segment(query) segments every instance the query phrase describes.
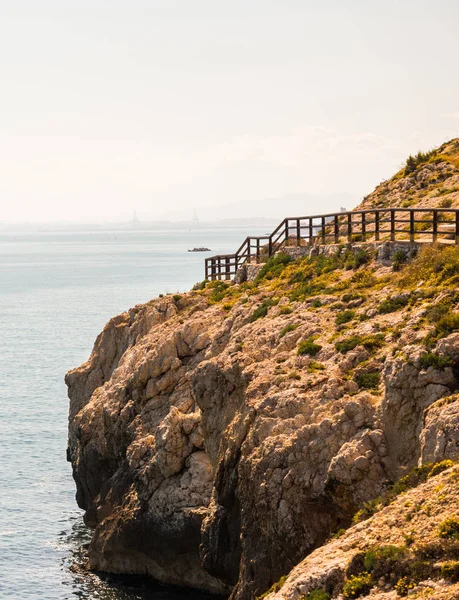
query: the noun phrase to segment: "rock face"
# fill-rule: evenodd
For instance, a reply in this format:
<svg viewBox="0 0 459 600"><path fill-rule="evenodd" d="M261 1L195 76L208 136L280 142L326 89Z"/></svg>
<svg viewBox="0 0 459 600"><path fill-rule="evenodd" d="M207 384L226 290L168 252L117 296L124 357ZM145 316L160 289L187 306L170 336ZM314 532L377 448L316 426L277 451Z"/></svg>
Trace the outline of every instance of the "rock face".
<svg viewBox="0 0 459 600"><path fill-rule="evenodd" d="M283 300L268 310L268 316L254 321L251 317L263 298L260 293L242 297L228 312L220 303L210 304L207 290L187 293L178 300L168 296L137 307L111 320L97 339L89 361L66 375L70 399L69 454L77 487L77 502L86 511L85 520L95 530L88 554L92 569L126 573L147 573L160 581L203 589L241 599L255 598L318 546L335 530L347 525L359 506L384 492L388 483L419 462L459 457L459 428L457 416L456 379L452 369L421 369L419 344L405 345L403 358L394 353L390 342L375 353L360 345L346 353L337 352L330 340L336 311L331 298L322 297L320 311L306 303ZM405 314L380 315L375 307L388 294L385 288L369 304L350 299L365 318L352 331L365 335L405 319ZM367 392L348 374L382 370L383 386ZM298 342L316 335L322 347L316 357L297 355ZM457 333L439 342L438 352L452 357L457 351ZM422 319L423 310L409 314L413 324Z"/></svg>
<svg viewBox="0 0 459 600"><path fill-rule="evenodd" d="M349 526L358 508L378 496L415 465L459 458L458 377L459 341L458 257L451 246L442 256L433 248L429 258L394 281L392 256L410 261L420 248L407 242L334 246L292 249L296 264L273 264L273 272L252 264L238 274L238 286L218 281L180 296L159 298L113 318L97 339L89 361L66 375L70 401L68 454L77 488L77 501L94 533L88 554L90 568L111 572L147 574L161 581L232 596L232 600L253 600L298 564L278 598L298 600L319 584L339 591L354 542L363 546L378 538L378 528L362 523L349 530L349 539L323 545L333 532ZM408 173L402 171L366 198L360 208L415 205L430 208L459 206L459 140L450 141ZM399 538L405 522L388 509L387 540ZM376 590L372 597L394 598L393 591ZM436 598L448 598L443 588L435 590ZM432 525L419 522L420 531Z"/></svg>

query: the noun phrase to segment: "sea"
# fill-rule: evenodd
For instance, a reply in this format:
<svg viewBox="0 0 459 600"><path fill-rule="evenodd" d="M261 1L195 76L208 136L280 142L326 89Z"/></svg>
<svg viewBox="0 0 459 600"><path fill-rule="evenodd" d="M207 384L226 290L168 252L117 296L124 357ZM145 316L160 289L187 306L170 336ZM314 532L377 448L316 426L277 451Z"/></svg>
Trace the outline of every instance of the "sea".
<svg viewBox="0 0 459 600"><path fill-rule="evenodd" d="M66 458L68 406L64 374L87 359L97 335L111 317L139 303L145 302L161 294L183 292L204 278L204 258L210 254L235 252L247 235L265 235L271 228L246 225L237 226L174 226L155 229L106 227L73 229L24 231L4 230L0 234L0 599L17 600L93 600L165 600L208 598L203 592L167 587L146 579L86 573L78 567L90 538L75 500L75 487ZM194 247L209 247L212 253L187 252Z"/></svg>

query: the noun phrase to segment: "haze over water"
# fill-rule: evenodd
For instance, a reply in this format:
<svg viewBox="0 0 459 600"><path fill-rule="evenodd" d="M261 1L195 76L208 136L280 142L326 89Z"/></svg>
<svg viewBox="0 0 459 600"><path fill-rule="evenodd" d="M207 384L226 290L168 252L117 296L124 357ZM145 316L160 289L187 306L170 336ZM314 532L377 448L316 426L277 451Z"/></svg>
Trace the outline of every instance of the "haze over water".
<svg viewBox="0 0 459 600"><path fill-rule="evenodd" d="M203 278L205 253L187 253L188 248L207 246L215 253L234 252L248 234L263 235L268 230L264 228L205 228L162 231L120 230L25 233L0 233L0 337L1 341L0 386L0 598L19 600L32 599L52 600L101 598L115 600L178 598L204 598L204 594L151 586L147 591L141 583L126 585L76 573L70 569L88 535L82 524L82 512L76 506L74 484L66 457L68 401L64 381L65 372L88 359L95 338L109 318L139 303L147 301L161 293L185 291Z"/></svg>

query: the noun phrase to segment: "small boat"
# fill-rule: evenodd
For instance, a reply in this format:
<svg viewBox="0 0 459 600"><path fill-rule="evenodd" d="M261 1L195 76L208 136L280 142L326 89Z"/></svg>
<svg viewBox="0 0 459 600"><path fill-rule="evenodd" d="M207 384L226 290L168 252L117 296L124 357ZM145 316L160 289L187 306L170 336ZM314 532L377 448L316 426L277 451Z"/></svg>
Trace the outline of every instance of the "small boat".
<svg viewBox="0 0 459 600"><path fill-rule="evenodd" d="M188 252L207 252L211 251L210 248L204 247L196 247L190 250L189 248Z"/></svg>

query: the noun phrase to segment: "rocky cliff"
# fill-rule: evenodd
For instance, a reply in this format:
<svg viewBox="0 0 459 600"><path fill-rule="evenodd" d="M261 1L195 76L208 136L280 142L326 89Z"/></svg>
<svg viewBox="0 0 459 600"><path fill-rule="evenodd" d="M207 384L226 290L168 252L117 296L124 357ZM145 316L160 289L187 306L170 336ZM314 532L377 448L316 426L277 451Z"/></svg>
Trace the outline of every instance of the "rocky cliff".
<svg viewBox="0 0 459 600"><path fill-rule="evenodd" d="M94 532L88 555L90 568L113 572L148 574L161 581L199 588L246 600L257 597L298 564L283 587L279 584L272 591L275 598L330 598L346 592L344 585L353 576L369 575L374 593L397 594L396 582L404 577L414 585L423 579L402 571L397 581L362 570L347 571L350 563L377 542L378 518L388 530L387 543L399 543L407 532L393 483L419 465L436 463L459 456L458 380L459 338L459 252L453 247L423 249L368 243L350 247L328 246L319 254L294 261L285 253L270 260L251 284L204 283L187 294L156 299L112 319L98 338L88 362L67 374L70 401L69 454L77 487L77 500ZM459 515L451 473L440 468L409 493L429 499L438 485L448 486L448 502L425 517L426 537L448 516ZM376 506L375 498L390 498L366 521L361 507ZM435 202L457 201L459 196L455 191L435 195ZM441 171L444 161L419 163L409 177L430 164ZM454 593L453 578L444 579L441 593ZM416 531L409 551L423 543L423 531ZM432 569L425 577L438 580L440 571ZM459 170L450 162L451 177L459 177ZM348 530L333 543L332 534ZM383 184L396 187L399 180Z"/></svg>

